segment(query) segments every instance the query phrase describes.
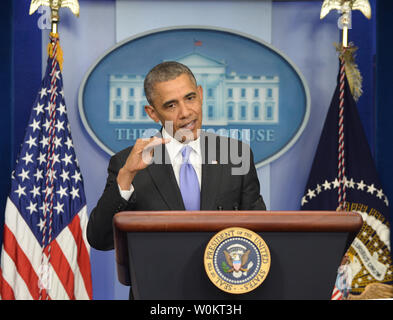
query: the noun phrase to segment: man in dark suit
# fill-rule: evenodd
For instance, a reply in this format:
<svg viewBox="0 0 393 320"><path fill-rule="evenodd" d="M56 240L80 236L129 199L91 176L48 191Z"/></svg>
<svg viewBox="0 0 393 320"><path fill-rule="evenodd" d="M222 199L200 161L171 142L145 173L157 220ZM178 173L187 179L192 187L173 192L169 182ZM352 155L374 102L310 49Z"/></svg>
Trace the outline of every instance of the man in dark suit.
<svg viewBox="0 0 393 320"><path fill-rule="evenodd" d="M149 139L138 139L135 145L119 152L109 160L107 184L103 193L96 206L91 213L87 228L87 238L92 247L101 250L113 249L112 217L119 211L199 210L265 210L266 208L260 193L260 187L251 151L248 145L236 140L201 131L203 94L202 87L197 85L194 75L186 66L176 62L164 62L154 67L146 76L144 86L146 97L150 105L145 106L145 111L153 121L162 123L163 127L160 133Z"/></svg>

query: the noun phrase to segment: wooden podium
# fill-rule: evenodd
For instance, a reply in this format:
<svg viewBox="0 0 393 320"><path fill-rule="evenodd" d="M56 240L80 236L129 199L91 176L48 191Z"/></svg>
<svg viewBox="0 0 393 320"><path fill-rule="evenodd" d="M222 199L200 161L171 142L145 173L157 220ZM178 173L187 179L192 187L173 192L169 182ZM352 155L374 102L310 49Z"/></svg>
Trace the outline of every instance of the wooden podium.
<svg viewBox="0 0 393 320"><path fill-rule="evenodd" d="M330 299L336 278L338 267L344 254L363 224L361 216L355 213L323 211L314 212L298 211L174 211L136 212L121 212L115 215L113 221L118 278L122 284L131 286L134 299L155 300L163 300L250 299ZM204 252L207 244L216 233L228 227L240 227L252 230L263 238L269 248L271 256L270 270L265 281L257 288L251 292L239 295L230 294L220 290L209 279L204 268Z"/></svg>

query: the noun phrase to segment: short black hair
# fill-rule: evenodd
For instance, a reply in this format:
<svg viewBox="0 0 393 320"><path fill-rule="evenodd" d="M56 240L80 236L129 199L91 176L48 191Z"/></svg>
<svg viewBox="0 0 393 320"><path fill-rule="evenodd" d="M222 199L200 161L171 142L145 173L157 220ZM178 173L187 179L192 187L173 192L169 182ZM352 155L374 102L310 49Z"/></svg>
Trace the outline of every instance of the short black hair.
<svg viewBox="0 0 393 320"><path fill-rule="evenodd" d="M149 104L153 106L154 87L156 83L172 80L183 74L187 74L195 85L197 84L195 77L190 69L185 65L175 61L167 61L159 64L152 68L149 72L145 78L144 83L144 88L146 97Z"/></svg>

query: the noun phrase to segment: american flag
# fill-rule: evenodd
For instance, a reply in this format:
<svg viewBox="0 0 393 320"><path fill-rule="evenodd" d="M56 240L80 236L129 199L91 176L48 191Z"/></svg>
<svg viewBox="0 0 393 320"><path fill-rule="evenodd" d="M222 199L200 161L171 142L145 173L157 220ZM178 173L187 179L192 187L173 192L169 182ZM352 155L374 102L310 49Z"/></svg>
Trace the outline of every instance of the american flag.
<svg viewBox="0 0 393 320"><path fill-rule="evenodd" d="M22 146L11 179L11 188L6 206L0 276L0 295L2 299L92 299L92 290L89 248L86 237L87 213L83 182L72 141L65 103L61 70L59 64L58 53L61 52L57 35L51 34L49 46L51 50L48 59L46 72L32 110Z"/></svg>

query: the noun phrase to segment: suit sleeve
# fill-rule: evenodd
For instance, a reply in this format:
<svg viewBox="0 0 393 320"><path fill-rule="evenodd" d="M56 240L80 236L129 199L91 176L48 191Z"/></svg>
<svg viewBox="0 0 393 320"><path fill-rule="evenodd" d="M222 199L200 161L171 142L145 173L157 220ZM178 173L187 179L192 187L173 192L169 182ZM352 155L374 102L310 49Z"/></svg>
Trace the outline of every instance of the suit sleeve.
<svg viewBox="0 0 393 320"><path fill-rule="evenodd" d="M248 173L244 175L242 189L240 208L240 210L266 210L266 206L264 202L263 198L260 194L260 185L255 166L253 158L253 154L251 148L249 153L250 157L250 163Z"/></svg>
<svg viewBox="0 0 393 320"><path fill-rule="evenodd" d="M96 206L92 211L90 215L87 227L87 238L90 245L94 248L100 250L110 250L114 248L113 229L112 219L115 214L126 209L132 208L134 197L132 196L127 202L120 194L119 188L116 179L122 164L118 156L113 156L110 160L108 168L108 175L105 188Z"/></svg>

